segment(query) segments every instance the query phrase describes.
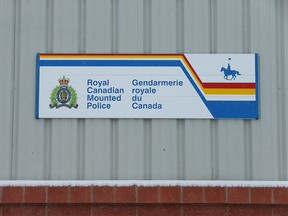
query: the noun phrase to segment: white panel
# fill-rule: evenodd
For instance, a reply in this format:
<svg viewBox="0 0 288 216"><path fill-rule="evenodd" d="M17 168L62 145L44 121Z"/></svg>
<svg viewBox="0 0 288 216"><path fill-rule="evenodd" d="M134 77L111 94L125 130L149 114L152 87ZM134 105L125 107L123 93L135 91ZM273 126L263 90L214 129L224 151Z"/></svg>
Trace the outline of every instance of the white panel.
<svg viewBox="0 0 288 216"><path fill-rule="evenodd" d="M117 28L119 36L118 40L119 48L118 53L143 53L143 47L144 43L143 38L144 31L143 24L143 1L139 0L133 0L135 1L127 0L120 0L119 3L119 11L118 24L118 28Z"/></svg>
<svg viewBox="0 0 288 216"><path fill-rule="evenodd" d="M34 112L35 110L35 85L32 84L35 83L35 56L37 52L45 50L45 2L42 2L34 0L26 0L16 3L16 29L15 50L16 54L15 61L15 73L16 77L14 83L16 91L14 96L16 109L14 115L15 122L14 120L15 144L14 149L15 153L13 159L16 166L13 171L13 178L20 179L42 179L43 175L44 159L43 155L44 151L44 138L43 121L36 121Z"/></svg>
<svg viewBox="0 0 288 216"><path fill-rule="evenodd" d="M152 145L152 179L169 179L173 180L178 178L177 161L177 148L179 147L177 141L177 126L175 120L152 120L152 141L151 139Z"/></svg>
<svg viewBox="0 0 288 216"><path fill-rule="evenodd" d="M80 51L78 51L79 43L78 45L80 27L79 29L79 1L75 0L63 0L59 1L55 1L53 7L54 22L53 25L54 29L53 30L53 52L60 53L76 53Z"/></svg>
<svg viewBox="0 0 288 216"><path fill-rule="evenodd" d="M153 0L151 8L152 12L152 48L152 53L171 53L176 52L176 0Z"/></svg>
<svg viewBox="0 0 288 216"><path fill-rule="evenodd" d="M210 39L211 35L209 30L210 24L210 10L209 0L195 1L188 0L184 0L184 13L180 15L184 16L183 23L184 27L184 53L209 53L210 47Z"/></svg>
<svg viewBox="0 0 288 216"><path fill-rule="evenodd" d="M79 174L77 171L78 164L80 161L81 155L77 154L78 146L84 143L78 138L81 137L79 125L81 120L58 120L51 120L51 157L51 179L76 179ZM61 1L55 1L53 7L53 47L53 52L71 53L75 53L79 52L80 43L79 42L79 28L80 30L79 21L79 1L75 0L63 0Z"/></svg>
<svg viewBox="0 0 288 216"><path fill-rule="evenodd" d="M0 63L0 102L1 100L0 109L0 156L1 160L0 167L0 179L7 179L11 178L11 168L12 145L13 139L12 141L13 130L12 132L13 110L13 102L13 89L14 65L15 61L14 56L14 46L13 42L14 36L13 28L15 22L13 14L13 2L8 0L2 0L0 3Z"/></svg>
<svg viewBox="0 0 288 216"><path fill-rule="evenodd" d="M112 171L112 161L113 153L114 149L112 149L112 141L111 137L112 133L111 126L111 121L102 119L104 120L97 120L95 123L95 120L87 120L85 126L85 157L84 179L110 179Z"/></svg>
<svg viewBox="0 0 288 216"><path fill-rule="evenodd" d="M85 52L90 53L110 53L112 48L112 6L111 1L95 0L87 0L85 11L86 30L85 39L86 42L85 47Z"/></svg>
<svg viewBox="0 0 288 216"><path fill-rule="evenodd" d="M241 53L243 45L242 41L243 30L242 3L244 1L232 0L218 0L216 7L217 20L214 21L217 25L216 32L217 30L217 52L222 53L228 53L232 52L237 53Z"/></svg>
<svg viewBox="0 0 288 216"><path fill-rule="evenodd" d="M185 132L184 137L185 145L184 149L185 161L185 172L184 170L185 179L211 179L212 177L213 162L212 157L212 147L211 142L212 144L211 130L209 120L185 120Z"/></svg>
<svg viewBox="0 0 288 216"><path fill-rule="evenodd" d="M288 136L287 130L288 110L287 111L288 103L288 88L286 87L286 83L288 83L288 78L287 74L288 68L288 63L287 59L288 53L288 1L284 1L284 5L278 4L278 8L282 11L281 24L278 28L282 29L281 35L282 36L280 44L282 46L280 47L282 56L281 61L281 65L280 69L282 72L282 86L283 92L281 96L283 96L282 101L283 99L283 105L282 110L284 111L280 114L283 120L281 128L283 132L283 136L282 140L283 146L282 152L283 156L282 161L283 159L283 168L282 166L283 174L283 180L287 180L288 178L288 171L287 169L288 165L288 161L287 157L288 153L288 148L287 144ZM282 28L282 24L284 27Z"/></svg>
<svg viewBox="0 0 288 216"><path fill-rule="evenodd" d="M118 144L118 151L119 155L118 162L118 179L144 179L144 153L143 155L144 149L144 133L143 135L144 130L144 126L143 121L135 120L119 120L119 126L118 130L119 135Z"/></svg>
<svg viewBox="0 0 288 216"><path fill-rule="evenodd" d="M259 52L260 59L259 63L260 95L260 122L254 123L253 128L254 132L252 137L253 153L253 176L253 180L262 180L260 179L277 180L279 175L277 165L278 167L278 135L277 131L279 130L277 123L277 98L276 96L278 91L275 73L276 62L275 47L276 44L275 39L275 2L267 0L263 1L255 1L251 2L251 51Z"/></svg>

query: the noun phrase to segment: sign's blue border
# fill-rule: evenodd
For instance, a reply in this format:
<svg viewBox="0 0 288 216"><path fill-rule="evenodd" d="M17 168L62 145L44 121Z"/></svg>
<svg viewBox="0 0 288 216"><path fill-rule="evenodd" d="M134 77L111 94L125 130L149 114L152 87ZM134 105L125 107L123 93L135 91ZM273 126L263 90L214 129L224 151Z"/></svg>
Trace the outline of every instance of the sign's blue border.
<svg viewBox="0 0 288 216"><path fill-rule="evenodd" d="M258 57L259 57L258 53L255 53L255 71L256 75L255 73L256 91L256 101L257 117L255 118L259 119L260 115L259 108L259 67L258 63L259 65L258 59L259 61Z"/></svg>
<svg viewBox="0 0 288 216"><path fill-rule="evenodd" d="M40 83L40 53L37 53L36 58L36 108L35 106L36 111L35 114L37 119L39 119L39 99L40 85L39 87Z"/></svg>

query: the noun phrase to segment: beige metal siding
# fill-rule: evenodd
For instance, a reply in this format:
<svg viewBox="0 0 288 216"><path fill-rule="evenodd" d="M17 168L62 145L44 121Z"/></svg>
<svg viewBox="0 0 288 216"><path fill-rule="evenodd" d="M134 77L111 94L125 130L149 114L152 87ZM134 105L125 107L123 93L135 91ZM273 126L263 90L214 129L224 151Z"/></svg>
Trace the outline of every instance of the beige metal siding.
<svg viewBox="0 0 288 216"><path fill-rule="evenodd" d="M281 0L51 0L0 0L0 165L0 179L171 179L272 180L288 180L287 167L287 126L288 114L286 110L287 104L288 36L288 1ZM101 119L35 119L36 53L46 53L259 53L260 120L219 120Z"/></svg>

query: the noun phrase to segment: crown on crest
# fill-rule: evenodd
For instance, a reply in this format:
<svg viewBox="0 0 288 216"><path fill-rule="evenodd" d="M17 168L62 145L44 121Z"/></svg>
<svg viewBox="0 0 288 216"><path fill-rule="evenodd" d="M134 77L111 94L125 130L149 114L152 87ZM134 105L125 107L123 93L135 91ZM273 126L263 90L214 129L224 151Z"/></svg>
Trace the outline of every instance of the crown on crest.
<svg viewBox="0 0 288 216"><path fill-rule="evenodd" d="M67 86L70 80L67 78L66 79L64 75L63 78L58 79L58 81L60 84L60 86Z"/></svg>

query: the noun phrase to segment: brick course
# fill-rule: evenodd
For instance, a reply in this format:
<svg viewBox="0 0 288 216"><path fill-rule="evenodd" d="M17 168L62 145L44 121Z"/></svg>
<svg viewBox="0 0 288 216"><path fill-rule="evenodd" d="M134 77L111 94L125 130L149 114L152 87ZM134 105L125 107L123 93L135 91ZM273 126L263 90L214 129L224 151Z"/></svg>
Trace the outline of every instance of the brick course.
<svg viewBox="0 0 288 216"><path fill-rule="evenodd" d="M138 216L145 215L178 215L182 216L189 215L223 215L227 216L234 215L258 215L277 216L288 215L288 189L281 187L216 187L170 186L151 186L147 187L135 186L67 186L56 187L44 186L34 187L28 186L6 187L4 186L0 188L0 216L35 215L53 216L62 215L86 215L90 216L99 215L115 215L119 216L124 215Z"/></svg>

